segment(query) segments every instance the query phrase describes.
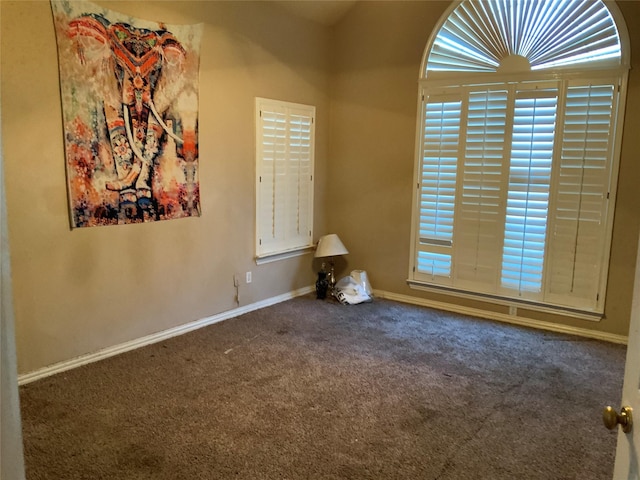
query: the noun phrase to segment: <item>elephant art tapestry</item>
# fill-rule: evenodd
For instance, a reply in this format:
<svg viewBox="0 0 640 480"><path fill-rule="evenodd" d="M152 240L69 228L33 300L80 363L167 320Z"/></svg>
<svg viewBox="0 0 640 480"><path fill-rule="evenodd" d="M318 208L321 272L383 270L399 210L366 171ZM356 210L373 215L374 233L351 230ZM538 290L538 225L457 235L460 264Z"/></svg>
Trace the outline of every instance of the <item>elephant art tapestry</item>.
<svg viewBox="0 0 640 480"><path fill-rule="evenodd" d="M69 203L72 228L157 221L201 215L198 173L198 86L199 52L202 25L169 25L133 18L83 1L51 0L57 37Z"/></svg>

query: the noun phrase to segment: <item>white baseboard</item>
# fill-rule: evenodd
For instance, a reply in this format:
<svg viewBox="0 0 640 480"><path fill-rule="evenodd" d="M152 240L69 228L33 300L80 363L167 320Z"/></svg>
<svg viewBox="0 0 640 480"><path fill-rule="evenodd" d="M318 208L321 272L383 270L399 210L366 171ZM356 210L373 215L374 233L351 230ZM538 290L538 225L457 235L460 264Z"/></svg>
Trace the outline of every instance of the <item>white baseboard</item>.
<svg viewBox="0 0 640 480"><path fill-rule="evenodd" d="M309 286L224 312L160 332L149 335L52 365L18 376L19 386L59 373L91 363L193 331L198 329L297 297L315 291L315 286ZM381 290L374 290L374 296L404 303L427 307L529 327L601 340L619 344L626 344L629 337L586 329L530 319L522 317L455 305Z"/></svg>
<svg viewBox="0 0 640 480"><path fill-rule="evenodd" d="M18 376L18 384L23 385L59 373L120 354L129 351L152 344L177 336L232 318L291 299L315 291L315 286L308 286L290 292L237 308L153 334L149 335L91 353L58 363Z"/></svg>
<svg viewBox="0 0 640 480"><path fill-rule="evenodd" d="M613 343L622 344L626 345L629 337L620 335L583 328L575 327L532 319L515 315L506 314L441 302L390 292L378 290L374 290L374 296L405 303L428 307L451 312L508 323L529 327L601 340Z"/></svg>

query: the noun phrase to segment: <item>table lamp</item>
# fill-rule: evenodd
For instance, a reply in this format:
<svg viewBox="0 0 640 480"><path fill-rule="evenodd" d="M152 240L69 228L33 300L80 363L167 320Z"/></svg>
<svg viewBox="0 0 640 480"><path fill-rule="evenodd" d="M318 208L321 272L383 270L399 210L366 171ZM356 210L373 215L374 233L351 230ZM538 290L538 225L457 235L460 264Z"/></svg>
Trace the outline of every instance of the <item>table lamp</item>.
<svg viewBox="0 0 640 480"><path fill-rule="evenodd" d="M332 292L336 283L334 268L334 262L333 257L340 255L344 255L349 253L337 234L329 234L320 238L317 245L316 251L314 256L317 258L329 257L328 261L330 269L328 276L329 286Z"/></svg>

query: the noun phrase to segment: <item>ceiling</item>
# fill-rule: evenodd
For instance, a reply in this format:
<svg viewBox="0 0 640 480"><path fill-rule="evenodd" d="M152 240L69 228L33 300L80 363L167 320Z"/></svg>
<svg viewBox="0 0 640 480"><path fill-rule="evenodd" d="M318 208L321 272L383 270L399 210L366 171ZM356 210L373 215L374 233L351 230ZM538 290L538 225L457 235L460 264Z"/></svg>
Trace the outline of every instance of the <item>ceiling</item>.
<svg viewBox="0 0 640 480"><path fill-rule="evenodd" d="M357 0L274 0L275 3L296 15L326 26L330 26L336 24L353 6Z"/></svg>

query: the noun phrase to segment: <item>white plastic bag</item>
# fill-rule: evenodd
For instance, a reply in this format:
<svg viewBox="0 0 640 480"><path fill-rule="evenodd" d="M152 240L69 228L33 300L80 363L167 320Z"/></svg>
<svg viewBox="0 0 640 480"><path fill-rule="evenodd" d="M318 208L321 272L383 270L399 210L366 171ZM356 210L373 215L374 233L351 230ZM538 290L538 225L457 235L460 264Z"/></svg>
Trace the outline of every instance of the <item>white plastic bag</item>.
<svg viewBox="0 0 640 480"><path fill-rule="evenodd" d="M368 279L367 272L363 270L354 270L349 274L355 281L357 283L362 286L365 291L367 295L372 296L372 288L370 284Z"/></svg>
<svg viewBox="0 0 640 480"><path fill-rule="evenodd" d="M371 301L371 297L359 283L351 276L345 276L336 283L334 294L341 304L357 304L369 301Z"/></svg>

